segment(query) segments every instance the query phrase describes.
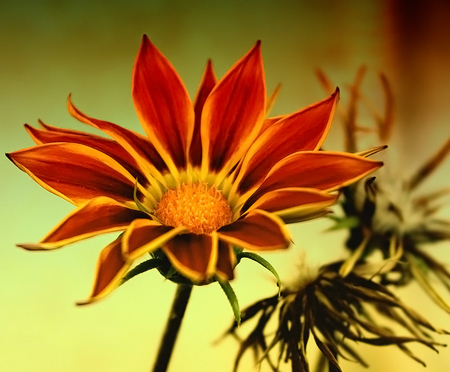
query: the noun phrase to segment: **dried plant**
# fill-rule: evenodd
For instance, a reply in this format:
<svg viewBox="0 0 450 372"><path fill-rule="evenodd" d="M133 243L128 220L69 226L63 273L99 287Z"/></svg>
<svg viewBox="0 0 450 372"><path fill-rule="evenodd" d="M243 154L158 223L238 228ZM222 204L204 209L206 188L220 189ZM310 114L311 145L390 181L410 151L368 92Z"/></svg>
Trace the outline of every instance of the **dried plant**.
<svg viewBox="0 0 450 372"><path fill-rule="evenodd" d="M356 361L367 367L367 363L354 347L356 342L377 346L396 345L406 354L421 364L426 365L423 361L416 357L406 345L411 342L417 342L437 351L434 346L443 346L433 341L430 332L445 333L445 331L434 327L428 321L402 302L384 286L370 279L351 273L344 277L339 272L343 262L338 262L322 267L314 278L304 282L297 288L286 288L278 295L260 300L244 310L242 314L242 324L257 318L257 325L242 341L235 364L235 372L243 355L247 350L252 349L255 353L257 361L267 360L273 371L279 371L280 361L291 363L293 372L305 372L310 370L306 349L311 336L323 355L337 371L341 371L337 357ZM276 331L269 336L270 328L269 321L276 318ZM237 323L227 331L238 338L237 331ZM400 336L392 328L394 324L405 333ZM273 361L271 355L278 345L277 360ZM380 323L380 317L385 320Z"/></svg>

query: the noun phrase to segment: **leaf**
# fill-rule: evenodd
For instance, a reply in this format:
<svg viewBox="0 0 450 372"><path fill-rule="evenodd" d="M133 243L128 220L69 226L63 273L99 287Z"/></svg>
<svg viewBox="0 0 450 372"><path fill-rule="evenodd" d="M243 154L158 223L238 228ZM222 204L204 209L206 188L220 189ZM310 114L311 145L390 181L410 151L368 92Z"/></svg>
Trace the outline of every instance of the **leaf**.
<svg viewBox="0 0 450 372"><path fill-rule="evenodd" d="M279 296L281 292L281 281L279 276L277 272L273 266L266 260L262 257L254 253L248 252L241 252L238 257L239 261L242 258L247 258L252 260L258 263L271 272L276 279L279 292Z"/></svg>
<svg viewBox="0 0 450 372"><path fill-rule="evenodd" d="M359 218L355 216L343 217L338 217L330 215L328 218L333 220L336 224L329 228L325 231L332 231L342 229L351 229L359 226L360 224Z"/></svg>
<svg viewBox="0 0 450 372"><path fill-rule="evenodd" d="M158 267L163 263L162 260L154 258L155 259L150 259L139 264L129 271L122 279L120 283L121 286L123 284L135 276L142 273Z"/></svg>
<svg viewBox="0 0 450 372"><path fill-rule="evenodd" d="M342 277L346 277L353 269L355 265L361 257L363 254L366 248L368 242L370 238L370 234L366 234L366 235L363 240L359 246L345 262L344 262L339 271L339 273Z"/></svg>
<svg viewBox="0 0 450 372"><path fill-rule="evenodd" d="M416 262L412 256L407 255L408 261L410 265L411 272L416 280L422 287L432 299L435 303L448 313L450 313L450 306L438 293L433 287L428 280L425 274L420 267Z"/></svg>
<svg viewBox="0 0 450 372"><path fill-rule="evenodd" d="M316 336L315 331L313 331L313 334L315 342L322 354L333 364L337 371L342 372L342 370L340 367L336 358L330 349L325 343L321 341L317 335Z"/></svg>
<svg viewBox="0 0 450 372"><path fill-rule="evenodd" d="M425 362L424 362L413 354L406 346L402 344L398 344L397 346L407 355L414 360L419 363L422 364L423 367L427 367L426 366Z"/></svg>
<svg viewBox="0 0 450 372"><path fill-rule="evenodd" d="M223 281L216 277L217 280L222 289L226 295L229 302L232 308L234 314L235 320L238 326L241 324L241 317L239 305L237 297L233 289L229 283L228 281Z"/></svg>
<svg viewBox="0 0 450 372"><path fill-rule="evenodd" d="M368 368L369 366L365 361L365 360L361 358L359 354L352 348L344 342L343 341L340 345L345 351L353 357L355 361L362 365L363 367Z"/></svg>

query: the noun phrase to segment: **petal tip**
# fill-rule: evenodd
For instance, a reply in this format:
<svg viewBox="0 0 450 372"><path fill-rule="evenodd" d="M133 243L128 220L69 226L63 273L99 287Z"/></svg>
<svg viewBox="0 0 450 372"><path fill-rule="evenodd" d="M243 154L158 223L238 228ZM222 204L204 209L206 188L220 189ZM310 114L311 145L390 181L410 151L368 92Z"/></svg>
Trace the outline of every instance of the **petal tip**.
<svg viewBox="0 0 450 372"><path fill-rule="evenodd" d="M260 59L262 60L261 41L262 40L258 40L254 45L241 60L243 59L247 59L248 60L254 58Z"/></svg>
<svg viewBox="0 0 450 372"><path fill-rule="evenodd" d="M144 50L154 49L155 47L154 45L146 34L144 34L142 38L140 50L139 52L146 51Z"/></svg>
<svg viewBox="0 0 450 372"><path fill-rule="evenodd" d="M89 298L89 299L82 301L78 301L75 303L77 307L78 306L83 306L91 304L97 301L97 300L93 298Z"/></svg>
<svg viewBox="0 0 450 372"><path fill-rule="evenodd" d="M68 111L71 116L73 116L73 111L74 113L75 108L72 102L72 93L69 93L67 98L66 100L66 104Z"/></svg>
<svg viewBox="0 0 450 372"><path fill-rule="evenodd" d="M16 244L17 247L27 250L32 251L41 250L45 250L37 244L31 243L19 243L21 244Z"/></svg>
<svg viewBox="0 0 450 372"><path fill-rule="evenodd" d="M261 40L258 40L255 44L251 51L258 54L260 58L262 58L261 47ZM251 52L250 54L252 54Z"/></svg>
<svg viewBox="0 0 450 372"><path fill-rule="evenodd" d="M214 73L214 69L212 60L213 59L209 58L208 57L206 65L206 69L205 69L209 74Z"/></svg>

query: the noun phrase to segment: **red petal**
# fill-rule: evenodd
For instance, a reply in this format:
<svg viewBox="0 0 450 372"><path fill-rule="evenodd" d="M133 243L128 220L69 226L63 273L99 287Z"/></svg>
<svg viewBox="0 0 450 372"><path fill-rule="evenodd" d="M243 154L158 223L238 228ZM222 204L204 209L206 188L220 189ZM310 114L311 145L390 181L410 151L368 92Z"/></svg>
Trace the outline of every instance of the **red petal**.
<svg viewBox="0 0 450 372"><path fill-rule="evenodd" d="M107 196L118 201L128 201L133 200L133 193L135 180L122 166L106 154L94 149L80 144L68 143L50 143L22 150L7 154L8 158L46 189L74 204L78 205L98 196Z"/></svg>
<svg viewBox="0 0 450 372"><path fill-rule="evenodd" d="M65 128L61 128L44 123L42 120L38 119L39 124L47 131L63 134L72 134L86 136L93 136L98 137L94 135L89 133L77 130L69 129Z"/></svg>
<svg viewBox="0 0 450 372"><path fill-rule="evenodd" d="M258 209L264 210L273 213L282 218L285 223L292 223L307 220L321 216L330 212L326 209L337 201L339 194L330 194L320 190L304 188L288 188L286 189L274 190L263 195L252 205L248 207L248 210ZM242 210L241 213L245 213L247 210Z"/></svg>
<svg viewBox="0 0 450 372"><path fill-rule="evenodd" d="M378 168L383 164L382 162L371 160L351 154L345 153L322 151L307 151L293 154L282 160L274 166L264 181L261 185L245 204L244 210L249 208L249 206L262 196L270 191L292 187L298 187L313 188L323 190L334 190L345 186L357 181Z"/></svg>
<svg viewBox="0 0 450 372"><path fill-rule="evenodd" d="M121 280L131 265L132 264L124 260L121 251L121 237L118 237L116 240L104 248L100 254L97 264L95 281L94 282L94 287L88 300L76 303L79 305L83 305L91 303L104 297L118 287Z"/></svg>
<svg viewBox="0 0 450 372"><path fill-rule="evenodd" d="M144 35L133 69L132 86L132 93L136 111L143 127L149 138L168 165L173 162L175 167L172 171L186 168L186 156L188 147L191 141L194 124L194 114L193 107L188 94L180 78L170 63L150 41L148 37Z"/></svg>
<svg viewBox="0 0 450 372"><path fill-rule="evenodd" d="M242 195L250 189L259 185L270 170L277 162L295 152L313 150L320 148L325 138L331 124L334 112L339 96L337 89L329 98L314 104L295 113L285 117L276 123L272 125L257 138L248 151L243 161L239 175L236 181L238 183L237 192Z"/></svg>
<svg viewBox="0 0 450 372"><path fill-rule="evenodd" d="M133 260L162 247L161 246L175 236L186 231L186 229L181 227L175 228L171 226L165 226L155 221L147 219L137 219L132 222L125 232L123 238L122 250L125 257L130 260Z"/></svg>
<svg viewBox="0 0 450 372"><path fill-rule="evenodd" d="M71 243L97 235L115 231L125 230L132 221L138 218L142 218L146 216L143 212L131 209L116 201L105 197L99 197L89 201L88 203L76 209L67 216L37 245L28 244L20 245L22 248L37 250L58 248Z"/></svg>
<svg viewBox="0 0 450 372"><path fill-rule="evenodd" d="M218 79L216 78L211 60L208 60L207 65L205 70L198 90L194 101L195 123L192 141L190 147L190 161L193 166L201 166L202 158L201 129L201 116L204 104L209 94L216 84Z"/></svg>
<svg viewBox="0 0 450 372"><path fill-rule="evenodd" d="M221 171L225 174L240 160L260 130L265 112L265 86L264 71L259 41L247 54L238 61L218 83L211 92L205 103L201 120L201 131L203 152L202 174L206 175L208 171L217 172Z"/></svg>
<svg viewBox="0 0 450 372"><path fill-rule="evenodd" d="M75 143L82 144L100 151L108 155L120 164L136 179L141 183L144 187L148 185L148 181L141 171L139 166L133 157L121 146L115 141L92 134L69 130L59 130L60 128L53 127L40 122L46 130L40 130L26 124L24 125L27 131L35 142L39 145L49 143L60 142Z"/></svg>
<svg viewBox="0 0 450 372"><path fill-rule="evenodd" d="M265 114L266 118L270 113L274 104L278 97L281 90L281 84L278 84L275 88L271 94L268 98L266 102Z"/></svg>
<svg viewBox="0 0 450 372"><path fill-rule="evenodd" d="M316 206L323 208L336 202L338 195L329 194L319 190L304 188L289 188L285 189L275 190L265 194L253 204L249 210L256 209L260 209L274 213L287 210L294 208L303 208L308 209L313 208Z"/></svg>
<svg viewBox="0 0 450 372"><path fill-rule="evenodd" d="M285 248L289 247L290 241L289 234L285 225L278 217L270 213L260 210L253 210L241 218L230 224L223 227L218 230L218 234L220 239L233 245L251 250L271 250Z"/></svg>
<svg viewBox="0 0 450 372"><path fill-rule="evenodd" d="M120 144L138 163L142 169L146 170L155 177L157 177L157 172L163 174L168 172L167 166L154 146L147 138L135 132L126 129L113 123L93 118L86 115L76 108L71 101L70 95L67 102L69 112L73 117L82 122L98 129L104 132Z"/></svg>
<svg viewBox="0 0 450 372"><path fill-rule="evenodd" d="M196 283L201 283L207 280L214 272L217 261L218 249L218 242L217 235L213 234L211 236L207 235L189 234L180 235L169 241L163 247L163 249L173 265L180 273Z"/></svg>
<svg viewBox="0 0 450 372"><path fill-rule="evenodd" d="M237 264L237 260L232 245L223 241L219 240L218 245L218 255L216 271L219 276L221 280L228 281L234 279L234 268Z"/></svg>
<svg viewBox="0 0 450 372"><path fill-rule="evenodd" d="M264 119L264 121L259 134L258 137L267 129L271 126L287 116L287 115L282 115L274 117Z"/></svg>

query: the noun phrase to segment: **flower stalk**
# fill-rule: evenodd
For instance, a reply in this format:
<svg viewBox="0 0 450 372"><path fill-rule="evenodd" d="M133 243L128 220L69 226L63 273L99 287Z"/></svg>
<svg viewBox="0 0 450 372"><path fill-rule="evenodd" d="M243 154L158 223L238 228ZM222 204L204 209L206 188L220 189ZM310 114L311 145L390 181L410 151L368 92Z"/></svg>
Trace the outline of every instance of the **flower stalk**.
<svg viewBox="0 0 450 372"><path fill-rule="evenodd" d="M190 297L192 290L192 285L184 284L179 284L177 288L172 306L166 326L166 327L160 346L154 366L153 372L166 372L168 367L175 344Z"/></svg>

